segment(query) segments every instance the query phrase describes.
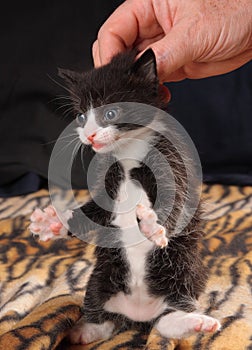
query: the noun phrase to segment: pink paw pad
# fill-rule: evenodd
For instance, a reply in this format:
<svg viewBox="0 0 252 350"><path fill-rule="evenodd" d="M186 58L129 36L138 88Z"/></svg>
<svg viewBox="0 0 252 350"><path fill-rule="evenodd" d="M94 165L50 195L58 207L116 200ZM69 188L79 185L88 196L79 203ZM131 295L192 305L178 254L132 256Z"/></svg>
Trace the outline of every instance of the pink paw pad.
<svg viewBox="0 0 252 350"><path fill-rule="evenodd" d="M59 222L57 223L56 221L54 224L53 222L50 226L51 231L56 235L59 235L60 234L60 230L63 226L63 224Z"/></svg>
<svg viewBox="0 0 252 350"><path fill-rule="evenodd" d="M157 223L158 218L155 212L150 208L148 208L141 204L139 204L136 209L136 213L137 217L140 221L139 225L140 229L140 230L149 240L154 242L157 246L163 247L167 246L168 242L168 240L166 236L166 232L165 228L161 225Z"/></svg>
<svg viewBox="0 0 252 350"><path fill-rule="evenodd" d="M51 205L43 210L39 209L35 209L33 213L30 218L31 219L31 223L29 227L30 230L34 235L39 236L39 240L46 241L53 239L61 238L67 236L67 230L60 221L55 210Z"/></svg>
<svg viewBox="0 0 252 350"><path fill-rule="evenodd" d="M202 316L202 318L197 320L198 321L196 325L194 327L194 331L197 332L206 332L213 333L221 328L220 324L218 320L211 317L206 316Z"/></svg>

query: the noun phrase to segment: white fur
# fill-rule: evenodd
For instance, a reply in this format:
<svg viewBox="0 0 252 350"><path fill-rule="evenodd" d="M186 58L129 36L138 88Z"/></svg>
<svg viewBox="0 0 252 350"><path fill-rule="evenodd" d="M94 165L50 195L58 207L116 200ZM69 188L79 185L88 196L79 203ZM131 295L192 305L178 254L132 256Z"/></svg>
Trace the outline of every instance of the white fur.
<svg viewBox="0 0 252 350"><path fill-rule="evenodd" d="M121 162L122 162L124 167L125 171L129 171L131 169L135 167L139 167L140 163L148 152L150 148L151 137L149 140L142 140L141 138L135 139L131 139L129 134L128 138L123 138L118 141L117 142L117 146L113 152L116 158Z"/></svg>
<svg viewBox="0 0 252 350"><path fill-rule="evenodd" d="M81 126L76 129L82 142L87 145L91 145L97 153L104 153L112 151L115 147L114 144L116 140L118 132L114 127L110 126L106 127L102 127L97 124L95 115L95 111L91 108L87 114L87 121L83 129ZM96 149L88 139L90 135L95 135L93 139L94 143L103 145L100 149Z"/></svg>
<svg viewBox="0 0 252 350"><path fill-rule="evenodd" d="M122 232L121 239L126 247L137 244L145 239L139 229L136 213L136 206L140 203L150 208L150 203L148 198L146 194L140 186L135 184L136 183L128 178L130 177L126 174L125 182L124 180L119 189L118 196L115 201L115 206L114 211L116 214L116 216L112 223L113 224L120 227ZM127 167L129 164L127 161Z"/></svg>
<svg viewBox="0 0 252 350"><path fill-rule="evenodd" d="M195 313L188 313L181 311L176 311L166 315L161 318L157 323L155 327L161 334L163 336L167 338L175 338L180 339L191 335L198 332L213 332L220 329L221 326L218 320L209 316L204 315Z"/></svg>
<svg viewBox="0 0 252 350"><path fill-rule="evenodd" d="M147 195L141 186L135 183L129 176L131 168L139 167L141 162L150 150L154 134L153 130L157 131L164 132L164 126L158 119L153 121L148 128L141 128L134 130L123 132L118 131L115 127L111 126L102 128L96 124L94 111L90 111L88 117L88 121L84 128L78 130L81 140L86 144L90 143L87 139L89 135L95 135L94 141L103 145L101 149L94 150L99 153L103 153L111 151L124 168L125 176L123 183L121 183L115 203L114 213L116 214L113 224L120 227L122 233L121 239L124 245L130 272L129 286L130 290L129 294L120 292L113 296L105 303L104 308L107 311L122 314L135 321L149 321L159 316L169 305L164 301L164 297L154 297L149 295L145 281L146 273L146 258L149 252L153 247L155 243L148 239L140 232L137 217L136 209L138 204L142 204L147 210L151 208L151 204ZM220 328L219 322L211 317L194 313L189 313L173 310L175 311L162 317L156 324L157 330L164 336L168 338L182 338L199 331L212 332ZM96 340L100 338L108 338L111 334L113 330L113 326L105 322L103 325L87 324L80 324L72 331L71 341L78 342L84 343ZM153 227L153 223L157 225L156 220L151 221ZM151 222L145 220L149 226Z"/></svg>
<svg viewBox="0 0 252 350"><path fill-rule="evenodd" d="M68 336L72 344L86 344L102 339L107 339L111 336L114 329L114 325L111 321L107 321L102 324L86 323L85 322L82 318L71 330Z"/></svg>
<svg viewBox="0 0 252 350"><path fill-rule="evenodd" d="M87 138L89 136L102 130L103 128L98 125L95 118L95 111L91 108L87 113L87 121L84 127L85 128L78 127L77 130L81 140L84 144L90 144L90 143Z"/></svg>
<svg viewBox="0 0 252 350"><path fill-rule="evenodd" d="M130 278L129 285L131 292L130 294L125 294L120 292L113 296L105 303L104 308L106 311L118 313L122 314L135 321L148 321L156 317L165 310L167 305L162 298L151 297L148 293L144 279L145 277L145 265L146 255L153 246L153 243L148 240L146 240L137 245L126 248L126 254L128 262L130 266Z"/></svg>
<svg viewBox="0 0 252 350"><path fill-rule="evenodd" d="M41 241L55 240L69 237L68 236L68 226L67 222L72 216L72 210L67 210L64 212L56 212L54 208L51 205L43 210L39 209L35 209L30 218L31 222L29 229L34 235L38 236ZM55 224L61 224L62 226L56 234L50 227Z"/></svg>
<svg viewBox="0 0 252 350"><path fill-rule="evenodd" d="M145 156L149 149L149 144L145 142L133 139L127 148L119 148L116 153L116 156L123 166L125 173L125 181L121 184L116 201L116 206L114 211L117 215L113 223L121 228L122 234L122 240L125 246L127 259L130 267L130 278L129 285L131 292L130 294L125 294L121 292L111 297L105 304L104 309L108 311L122 314L135 321L148 321L156 317L165 310L166 306L164 302L163 298L157 298L151 297L148 293L145 281L145 267L146 257L148 253L153 247L154 243L145 238L140 231L136 215L136 208L139 203L150 209L151 204L147 195L140 185L136 185L130 178L129 173L132 168L140 165L139 163ZM130 153L130 160L128 156Z"/></svg>
<svg viewBox="0 0 252 350"><path fill-rule="evenodd" d="M151 144L153 134L152 130L146 128L142 128L125 132L121 132L112 126L101 128L97 123L95 119L95 113L91 110L88 114L88 119L84 128L77 128L82 143L89 144L88 136L95 135L93 141L105 145L96 152L101 153L112 151L117 159L123 166L125 173L125 180L120 186L116 200L114 211L116 213L116 217L112 223L120 227L122 234L121 238L124 244L126 251L126 255L130 268L130 277L129 286L131 290L131 295L126 295L121 292L111 297L106 303L104 308L108 311L123 314L135 321L147 321L159 315L166 307L162 298L154 298L148 295L147 289L144 281L145 275L145 262L147 254L153 247L154 243L145 238L140 231L137 220L136 211L136 207L140 203L150 209L151 204L143 188L130 179L129 173L132 168L140 166L140 163L149 151Z"/></svg>
<svg viewBox="0 0 252 350"><path fill-rule="evenodd" d="M144 286L134 287L131 293L127 295L122 292L120 292L114 296L111 297L110 300L105 303L104 309L108 311L117 313L122 314L126 316L130 319L134 321L139 321L143 322L145 321L149 321L159 315L164 311L166 307L164 302L162 298L153 298L148 295Z"/></svg>
<svg viewBox="0 0 252 350"><path fill-rule="evenodd" d="M143 158L147 151L150 145L152 136L155 132L149 128L141 128L124 132L117 130L117 128L112 125L108 125L107 127L102 127L98 125L96 119L95 111L92 107L87 113L87 121L84 127L79 127L76 129L82 142L87 145L91 145L97 153L102 153L113 152L117 158L127 158L128 154L132 160L136 159L140 160L139 156ZM87 138L92 135L96 135L93 137L94 144L99 144L103 146L97 149ZM158 129L161 129L161 123L158 123ZM135 147L134 143L138 142L137 143L137 147ZM157 129L156 125L154 129L155 130Z"/></svg>

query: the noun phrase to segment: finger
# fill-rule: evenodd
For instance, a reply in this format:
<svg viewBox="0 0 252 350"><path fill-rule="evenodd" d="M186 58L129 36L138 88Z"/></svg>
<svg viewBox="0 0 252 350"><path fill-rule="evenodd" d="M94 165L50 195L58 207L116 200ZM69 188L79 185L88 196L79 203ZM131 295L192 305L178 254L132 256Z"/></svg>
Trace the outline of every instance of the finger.
<svg viewBox="0 0 252 350"><path fill-rule="evenodd" d="M231 59L221 61L213 62L194 62L187 64L171 74L166 76L166 81L178 81L182 80L186 78L193 79L199 79L214 76L221 75L232 71L242 66L251 60L252 56L252 52L248 50L241 54L236 56Z"/></svg>
<svg viewBox="0 0 252 350"><path fill-rule="evenodd" d="M138 35L138 23L136 15L130 6L128 2L125 2L115 10L115 11L103 25L100 29L98 33L97 44L95 44L94 53L94 62L95 66L103 65L109 62L113 56L120 52L124 52L126 48L131 48L136 39Z"/></svg>
<svg viewBox="0 0 252 350"><path fill-rule="evenodd" d="M98 40L96 40L93 44L92 49L92 53L94 64L95 67L97 68L101 66L101 63L99 53Z"/></svg>
<svg viewBox="0 0 252 350"><path fill-rule="evenodd" d="M200 39L202 36L197 35L197 27L191 26L191 30L188 31L188 23L182 24L173 27L165 37L149 46L154 50L156 58L158 74L160 82L180 80L186 78L197 79L227 73L241 66L250 60L252 56L251 51L246 51L232 58L220 61L197 62L197 58L202 57L205 47Z"/></svg>
<svg viewBox="0 0 252 350"><path fill-rule="evenodd" d="M164 81L165 82L177 82L185 79L186 78L187 78L185 74L184 69L182 66L181 68L167 76L166 77Z"/></svg>
<svg viewBox="0 0 252 350"><path fill-rule="evenodd" d="M196 79L202 78L219 75L223 74L228 73L240 67L250 61L252 57L252 51L246 51L230 59L214 62L203 62L193 63L185 67L184 68L184 72L187 78Z"/></svg>
<svg viewBox="0 0 252 350"><path fill-rule="evenodd" d="M160 82L165 82L172 73L176 72L180 72L181 76L181 68L187 64L193 61L194 57L193 48L191 43L182 26L181 28L173 27L173 29L163 38L155 43L150 45L154 52L156 57L158 74Z"/></svg>

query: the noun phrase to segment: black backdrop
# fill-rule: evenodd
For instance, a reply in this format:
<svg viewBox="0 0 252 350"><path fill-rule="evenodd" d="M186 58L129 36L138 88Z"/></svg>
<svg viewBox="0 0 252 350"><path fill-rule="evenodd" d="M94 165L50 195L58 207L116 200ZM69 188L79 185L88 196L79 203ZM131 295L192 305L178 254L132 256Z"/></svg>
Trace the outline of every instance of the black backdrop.
<svg viewBox="0 0 252 350"><path fill-rule="evenodd" d="M76 69L87 69L92 68L91 45L101 24L122 1L108 0L93 0L89 2L82 0L58 0L50 1L28 3L25 1L5 4L5 10L1 9L0 20L0 140L0 195L5 196L30 192L46 185L48 163L53 144L68 122L67 118L63 118L56 97L66 92L52 80L57 80L57 67ZM238 184L252 184L252 62L237 71L218 77L195 81L186 81L169 84L172 94L172 99L169 112L184 125L195 143L201 158L205 181ZM74 180L76 187L85 187L85 178L77 165Z"/></svg>

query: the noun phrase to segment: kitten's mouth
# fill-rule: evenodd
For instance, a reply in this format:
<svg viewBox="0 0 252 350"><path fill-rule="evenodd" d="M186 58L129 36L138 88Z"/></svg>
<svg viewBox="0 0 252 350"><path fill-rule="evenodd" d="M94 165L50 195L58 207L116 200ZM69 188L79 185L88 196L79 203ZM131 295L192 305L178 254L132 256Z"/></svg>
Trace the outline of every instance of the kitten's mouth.
<svg viewBox="0 0 252 350"><path fill-rule="evenodd" d="M96 151L101 149L107 146L109 146L113 145L116 141L120 139L120 137L118 136L116 136L113 141L107 142L108 143L94 142L96 141L91 142L91 144L92 148Z"/></svg>
<svg viewBox="0 0 252 350"><path fill-rule="evenodd" d="M106 146L106 144L99 143L93 142L91 145L93 149L98 150Z"/></svg>

